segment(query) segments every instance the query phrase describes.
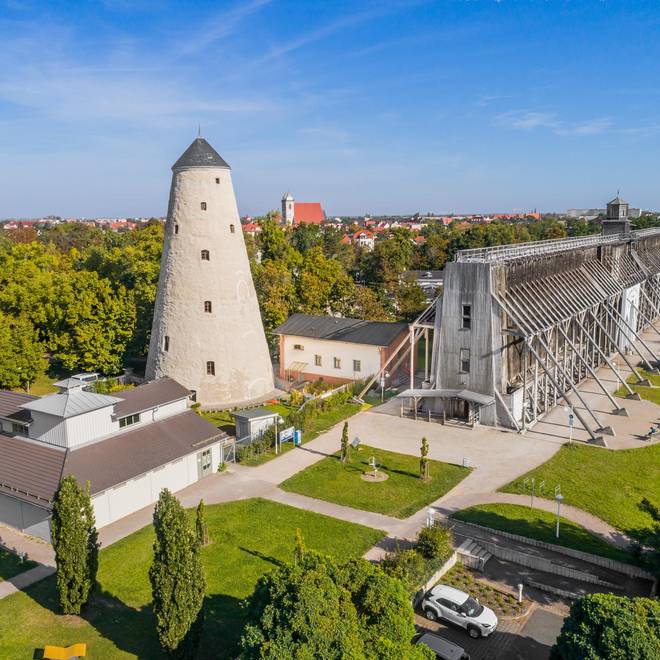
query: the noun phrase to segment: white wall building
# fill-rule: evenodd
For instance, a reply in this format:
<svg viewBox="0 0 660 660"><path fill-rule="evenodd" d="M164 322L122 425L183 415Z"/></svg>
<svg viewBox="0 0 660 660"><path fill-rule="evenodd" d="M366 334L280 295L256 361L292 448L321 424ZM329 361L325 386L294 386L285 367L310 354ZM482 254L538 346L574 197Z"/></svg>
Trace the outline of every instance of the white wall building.
<svg viewBox="0 0 660 660"><path fill-rule="evenodd" d="M53 498L61 478L71 474L82 484L89 480L97 527L102 527L155 502L162 488L176 492L216 470L232 446L232 439L189 409L190 391L172 379L165 378L107 396L84 389L86 383L71 377L56 384L59 389L58 393L39 398L13 392L0 392L0 522L45 539L50 540L50 514Z"/></svg>
<svg viewBox="0 0 660 660"><path fill-rule="evenodd" d="M322 380L333 383L345 383L369 377L379 371L398 344L408 334L408 324L401 322L379 322L329 316L325 317L295 314L274 331L280 336L280 378L289 382ZM391 374L392 379L405 368L403 362L396 373Z"/></svg>

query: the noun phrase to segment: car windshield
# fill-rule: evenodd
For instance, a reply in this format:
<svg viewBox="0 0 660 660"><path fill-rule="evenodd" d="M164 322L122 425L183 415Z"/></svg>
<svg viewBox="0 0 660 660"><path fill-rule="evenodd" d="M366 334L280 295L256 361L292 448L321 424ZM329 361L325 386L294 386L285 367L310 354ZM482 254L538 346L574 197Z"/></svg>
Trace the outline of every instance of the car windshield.
<svg viewBox="0 0 660 660"><path fill-rule="evenodd" d="M469 598L460 606L460 611L464 612L468 617L478 617L484 610L483 606L479 604L476 600L471 597L467 597Z"/></svg>

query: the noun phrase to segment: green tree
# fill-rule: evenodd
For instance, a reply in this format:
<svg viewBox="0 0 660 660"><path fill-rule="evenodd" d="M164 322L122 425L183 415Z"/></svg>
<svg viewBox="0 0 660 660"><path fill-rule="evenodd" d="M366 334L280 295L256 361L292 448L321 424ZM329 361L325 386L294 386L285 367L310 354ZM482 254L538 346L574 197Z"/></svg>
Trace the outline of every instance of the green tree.
<svg viewBox="0 0 660 660"><path fill-rule="evenodd" d="M298 278L298 297L300 301L301 311L308 314L322 315L330 313L343 313L350 309L355 289L355 284L338 262L325 257L320 247L314 247L308 251L304 259Z"/></svg>
<svg viewBox="0 0 660 660"><path fill-rule="evenodd" d="M28 390L30 385L37 377L43 373L47 365L44 347L38 340L36 331L31 322L23 316L13 318L0 311L0 389L14 389L20 387Z"/></svg>
<svg viewBox="0 0 660 660"><path fill-rule="evenodd" d="M294 564L298 564L302 561L306 551L305 542L300 528L296 528L295 537L294 560Z"/></svg>
<svg viewBox="0 0 660 660"><path fill-rule="evenodd" d="M655 575L656 579L660 579L660 509L647 498L643 498L638 507L650 516L652 521L651 525L647 528L638 532L637 536L640 542L639 553L642 560ZM642 550L645 546L649 550Z"/></svg>
<svg viewBox="0 0 660 660"><path fill-rule="evenodd" d="M203 499L201 499L197 507L196 512L195 526L197 543L200 547L208 545L210 542L210 538L208 526L205 513L205 507Z"/></svg>
<svg viewBox="0 0 660 660"><path fill-rule="evenodd" d="M165 651L172 654L191 655L198 641L205 587L205 578L199 554L199 548L195 535L189 525L185 511L179 502L167 489L163 489L154 510L153 521L155 534L153 563L149 570L149 576L152 588L153 608L159 642Z"/></svg>
<svg viewBox="0 0 660 660"><path fill-rule="evenodd" d="M630 598L608 594L589 594L574 602L564 623L560 634L550 653L552 660L655 660L660 657L660 603L647 598Z"/></svg>
<svg viewBox="0 0 660 660"><path fill-rule="evenodd" d="M407 319L412 320L420 314L427 305L426 300L426 295L412 274L405 274L397 284L392 286L396 300L396 305L400 316Z"/></svg>
<svg viewBox="0 0 660 660"><path fill-rule="evenodd" d="M296 308L298 299L292 272L288 267L285 261L270 259L254 266L253 271L256 290L265 329L272 346L276 343L277 336L272 334L273 329L284 323Z"/></svg>
<svg viewBox="0 0 660 660"><path fill-rule="evenodd" d="M412 606L400 582L385 575L381 569L361 559L339 565L331 558L308 551L296 566L285 565L259 579L254 593L246 601L247 622L242 635L242 658L310 658L343 659L358 658L417 659L434 657L428 648L410 645L415 631Z"/></svg>
<svg viewBox="0 0 660 660"><path fill-rule="evenodd" d="M85 489L81 489L73 475L63 478L54 497L51 522L51 535L56 564L56 582L60 606L65 614L79 614L82 608L88 601L91 592L95 585L98 565L98 541L88 481Z"/></svg>
<svg viewBox="0 0 660 660"><path fill-rule="evenodd" d="M425 480L429 480L429 458L428 460L429 447L427 439L423 436L422 443L420 449L420 479Z"/></svg>
<svg viewBox="0 0 660 660"><path fill-rule="evenodd" d="M350 457L350 449L348 429L348 422L344 422L341 438L341 442L340 459L342 463L346 463Z"/></svg>
<svg viewBox="0 0 660 660"><path fill-rule="evenodd" d="M376 291L364 285L356 285L352 305L350 311L350 316L354 318L367 320L386 321L392 320L392 315L388 310L383 289Z"/></svg>

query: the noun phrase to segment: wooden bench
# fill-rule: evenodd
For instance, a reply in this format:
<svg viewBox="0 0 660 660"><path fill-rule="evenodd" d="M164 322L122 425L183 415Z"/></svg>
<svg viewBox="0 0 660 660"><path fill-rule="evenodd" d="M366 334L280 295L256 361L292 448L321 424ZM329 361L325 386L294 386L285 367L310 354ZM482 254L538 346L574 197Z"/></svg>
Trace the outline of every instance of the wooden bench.
<svg viewBox="0 0 660 660"><path fill-rule="evenodd" d="M86 656L86 643L78 643L67 647L63 647L48 645L44 647L43 658L46 660L72 660L78 658L82 658Z"/></svg>

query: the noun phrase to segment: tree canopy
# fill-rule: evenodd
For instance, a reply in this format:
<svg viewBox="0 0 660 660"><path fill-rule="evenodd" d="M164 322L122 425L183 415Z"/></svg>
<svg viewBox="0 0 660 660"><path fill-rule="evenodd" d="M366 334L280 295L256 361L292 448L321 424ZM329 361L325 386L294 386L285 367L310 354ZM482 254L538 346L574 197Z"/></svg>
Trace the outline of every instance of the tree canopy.
<svg viewBox="0 0 660 660"><path fill-rule="evenodd" d="M660 657L660 602L646 598L630 598L608 594L590 594L574 602L551 653L551 660L654 660Z"/></svg>
<svg viewBox="0 0 660 660"><path fill-rule="evenodd" d="M433 657L428 649L410 645L414 634L413 611L404 588L400 582L384 574L381 569L361 559L339 564L330 558L311 551L305 551L295 565L283 565L275 571L260 578L253 594L246 602L247 621L242 638L243 658L279 657L286 658L384 658L393 660L404 657L412 659Z"/></svg>

